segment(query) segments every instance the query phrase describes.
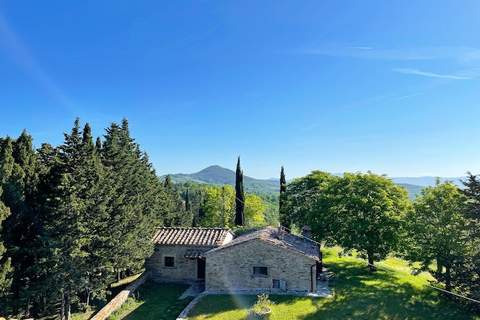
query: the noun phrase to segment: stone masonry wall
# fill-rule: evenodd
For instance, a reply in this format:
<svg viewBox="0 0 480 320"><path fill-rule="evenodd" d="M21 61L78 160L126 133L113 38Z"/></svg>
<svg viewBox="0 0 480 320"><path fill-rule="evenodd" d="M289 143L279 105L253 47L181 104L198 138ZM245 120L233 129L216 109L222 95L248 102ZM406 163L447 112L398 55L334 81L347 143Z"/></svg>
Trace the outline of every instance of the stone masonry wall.
<svg viewBox="0 0 480 320"><path fill-rule="evenodd" d="M104 320L108 318L113 312L120 308L123 303L127 300L129 296L143 284L149 277L149 273L146 272L131 284L126 287L125 289L121 291L100 310L90 319L93 320Z"/></svg>
<svg viewBox="0 0 480 320"><path fill-rule="evenodd" d="M146 269L150 271L152 280L160 282L191 282L197 280L197 259L188 259L184 257L186 251L190 249L207 251L212 248L204 248L196 246L163 246L157 245L153 254L146 262ZM175 258L175 263L174 267L166 267L164 264L164 256L171 256Z"/></svg>
<svg viewBox="0 0 480 320"><path fill-rule="evenodd" d="M277 247L261 240L256 239L250 241L206 254L206 290L211 291L244 290L258 290L256 289L268 290L272 292L279 291L272 289L273 279L286 280L287 291L310 292L312 284L311 275L313 272L313 289L316 290L315 273L316 275L315 261L301 254L291 250ZM268 276L253 276L253 266L268 267Z"/></svg>

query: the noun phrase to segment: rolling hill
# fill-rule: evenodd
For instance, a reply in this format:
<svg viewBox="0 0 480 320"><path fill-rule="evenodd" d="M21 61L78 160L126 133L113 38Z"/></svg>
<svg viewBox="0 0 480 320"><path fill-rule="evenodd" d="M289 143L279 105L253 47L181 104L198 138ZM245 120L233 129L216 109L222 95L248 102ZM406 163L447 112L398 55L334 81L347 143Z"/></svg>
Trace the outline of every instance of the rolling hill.
<svg viewBox="0 0 480 320"><path fill-rule="evenodd" d="M223 184L234 185L235 181L235 173L233 170L227 169L217 165L212 165L198 172L190 174L185 174L181 173L177 174L171 174L172 181L176 183L193 182L199 183L223 185ZM258 179L247 176L244 176L245 189L248 192L266 194L277 193L279 190L279 182L274 179Z"/></svg>
<svg viewBox="0 0 480 320"><path fill-rule="evenodd" d="M189 174L180 173L176 174L171 174L170 176L175 183L194 182L204 184L224 185L222 184L234 185L235 181L235 171L216 165L212 165L198 172ZM244 179L246 191L249 192L261 194L268 194L277 193L279 189L279 182L275 179L257 179L249 176L245 176ZM410 198L415 198L425 186L434 185L436 178L434 177L413 177L411 178L406 177L392 178L393 181L408 190ZM458 184L459 178L441 178L441 181L450 180Z"/></svg>

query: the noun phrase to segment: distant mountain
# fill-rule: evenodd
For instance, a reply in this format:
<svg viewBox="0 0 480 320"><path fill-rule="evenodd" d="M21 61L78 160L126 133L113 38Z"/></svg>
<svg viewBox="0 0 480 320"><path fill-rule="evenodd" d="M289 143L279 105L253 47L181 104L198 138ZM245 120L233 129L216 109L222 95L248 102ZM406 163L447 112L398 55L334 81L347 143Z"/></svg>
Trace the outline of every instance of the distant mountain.
<svg viewBox="0 0 480 320"><path fill-rule="evenodd" d="M391 179L396 183L401 184L408 184L426 187L427 186L434 186L436 183L437 177L431 176L425 176L421 177L395 177ZM440 182L450 181L454 183L460 187L464 186L463 185L461 181L466 179L465 178L467 177L438 177L439 180L440 178Z"/></svg>
<svg viewBox="0 0 480 320"><path fill-rule="evenodd" d="M222 184L234 185L235 181L235 171L216 165L212 165L198 172L190 174L184 174L182 173L170 175L173 181L177 183L192 182L208 184L224 185ZM437 178L432 176L425 176L423 177L393 177L392 180L399 185L407 189L409 193L410 198L414 198L419 195L422 189L427 186L434 186ZM249 192L265 194L277 193L279 190L279 182L275 179L256 179L245 175L244 179L246 191ZM465 177L440 177L440 182L451 181L460 186L462 186L461 180Z"/></svg>
<svg viewBox="0 0 480 320"><path fill-rule="evenodd" d="M415 185L404 183L396 183L400 186L404 187L408 192L410 198L413 199L417 197L421 192L421 190L425 187L423 186Z"/></svg>
<svg viewBox="0 0 480 320"><path fill-rule="evenodd" d="M175 183L183 183L189 181L199 183L212 184L225 185L223 184L234 185L235 183L235 172L217 165L212 165L198 172L190 174L185 174L181 173L177 174L171 174L170 176ZM247 192L268 194L279 192L279 182L274 179L256 179L248 176L244 176L245 188Z"/></svg>

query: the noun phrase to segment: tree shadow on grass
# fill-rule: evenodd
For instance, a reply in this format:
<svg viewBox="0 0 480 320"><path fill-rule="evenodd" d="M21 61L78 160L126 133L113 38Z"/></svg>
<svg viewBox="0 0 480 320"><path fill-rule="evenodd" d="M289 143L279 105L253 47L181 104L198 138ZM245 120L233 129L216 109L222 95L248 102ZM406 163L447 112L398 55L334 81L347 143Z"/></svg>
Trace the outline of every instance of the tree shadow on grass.
<svg viewBox="0 0 480 320"><path fill-rule="evenodd" d="M367 270L363 264L357 264L349 262L337 262L333 267L337 275L337 280L333 287L335 294L333 298L327 299L316 299L315 303L318 311L299 318L304 320L323 319L407 319L411 320L432 319L475 319L473 315L455 305L441 296L432 289L420 286L416 287L407 281L401 281L398 275L387 271L379 271L372 273Z"/></svg>
<svg viewBox="0 0 480 320"><path fill-rule="evenodd" d="M256 302L256 296L252 295L211 295L203 298L188 315L189 317L196 317L201 316L206 319L217 318L219 314L230 312L235 312L235 319L244 319L249 309Z"/></svg>
<svg viewBox="0 0 480 320"><path fill-rule="evenodd" d="M170 284L159 284L152 282L147 282L138 289L137 293L138 297L134 307L131 311L124 307L124 310L120 309L120 314L116 319L139 320L170 320L175 319L178 315L186 306L190 301L190 299L178 300L178 298L189 286Z"/></svg>
<svg viewBox="0 0 480 320"><path fill-rule="evenodd" d="M385 271L369 272L363 263L349 260L332 263L328 267L337 274L337 279L333 285L334 297L330 298L314 298L273 295L269 298L275 302L272 313L271 320L298 319L302 320L331 319L384 319L405 320L441 319L466 320L480 319L438 294L435 290L424 287L424 279L417 279L405 274ZM205 319L226 320L234 320L244 319L249 309L256 300L256 296L206 296L194 309L189 316Z"/></svg>

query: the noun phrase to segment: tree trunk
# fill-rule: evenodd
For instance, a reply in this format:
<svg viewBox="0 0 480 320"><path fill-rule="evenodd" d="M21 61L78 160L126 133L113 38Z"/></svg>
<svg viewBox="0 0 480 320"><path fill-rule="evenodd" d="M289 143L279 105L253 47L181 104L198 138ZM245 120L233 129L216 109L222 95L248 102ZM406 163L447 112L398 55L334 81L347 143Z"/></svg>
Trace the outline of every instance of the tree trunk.
<svg viewBox="0 0 480 320"><path fill-rule="evenodd" d="M374 265L373 253L369 252L368 254L367 252L368 260L368 265L370 272L372 272L376 271L376 267Z"/></svg>
<svg viewBox="0 0 480 320"><path fill-rule="evenodd" d="M65 320L65 295L62 291L61 299L60 316L60 320Z"/></svg>
<svg viewBox="0 0 480 320"><path fill-rule="evenodd" d="M67 295L66 302L66 320L71 320L71 304L70 297L71 296Z"/></svg>
<svg viewBox="0 0 480 320"><path fill-rule="evenodd" d="M30 298L27 298L26 302L26 306L25 315L27 318L30 317Z"/></svg>
<svg viewBox="0 0 480 320"><path fill-rule="evenodd" d="M86 291L86 303L87 307L89 307L90 299L90 291L88 288Z"/></svg>
<svg viewBox="0 0 480 320"><path fill-rule="evenodd" d="M446 288L447 291L451 291L452 288L451 283L451 270L450 266L446 266L445 282Z"/></svg>
<svg viewBox="0 0 480 320"><path fill-rule="evenodd" d="M439 279L440 279L443 271L443 266L439 258L437 258L436 261L437 267L436 274L436 278Z"/></svg>

